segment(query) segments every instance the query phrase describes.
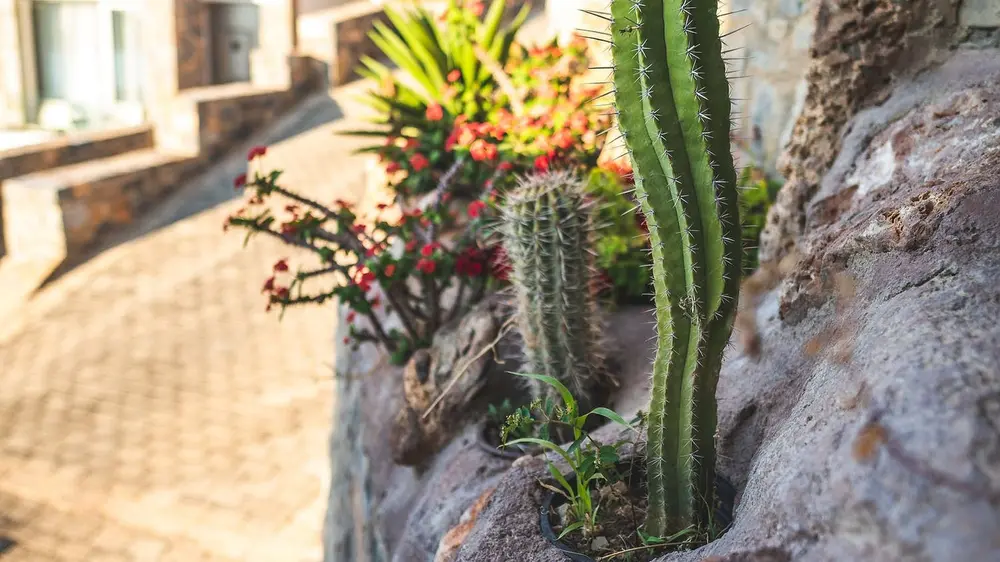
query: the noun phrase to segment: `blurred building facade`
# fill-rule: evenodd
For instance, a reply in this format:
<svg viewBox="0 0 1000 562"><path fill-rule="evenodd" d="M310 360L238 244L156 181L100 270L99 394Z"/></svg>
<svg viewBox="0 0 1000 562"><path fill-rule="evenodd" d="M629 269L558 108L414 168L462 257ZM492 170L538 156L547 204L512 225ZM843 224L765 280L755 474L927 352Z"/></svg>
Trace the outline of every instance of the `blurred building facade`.
<svg viewBox="0 0 1000 562"><path fill-rule="evenodd" d="M23 127L62 130L98 129L141 124L157 117L151 108L184 89L227 83L245 82L274 87L288 86L288 56L294 47L294 0L0 0L0 127L11 129Z"/></svg>
<svg viewBox="0 0 1000 562"><path fill-rule="evenodd" d="M0 0L0 199L2 210L0 256L72 255L89 245L103 229L131 221L133 215L169 193L175 186L248 139L309 93L321 87L324 77L307 58L297 55L296 0Z"/></svg>

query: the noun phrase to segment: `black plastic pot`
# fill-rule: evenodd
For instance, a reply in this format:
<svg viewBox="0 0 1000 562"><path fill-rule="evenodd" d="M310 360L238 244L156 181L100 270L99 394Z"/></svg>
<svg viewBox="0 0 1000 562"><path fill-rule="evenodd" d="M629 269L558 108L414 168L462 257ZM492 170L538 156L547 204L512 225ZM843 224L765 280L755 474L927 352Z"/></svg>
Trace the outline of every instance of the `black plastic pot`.
<svg viewBox="0 0 1000 562"><path fill-rule="evenodd" d="M540 524L543 537L551 544L565 555L571 562L596 562L592 557L574 551L569 547L557 539L557 534L552 527L550 519L551 512L559 507L567 501L565 497L550 491L543 499L540 512ZM715 511L715 519L726 529L732 524L736 490L730 483L720 476L716 474L716 494L719 504ZM566 478L571 485L575 483L575 474Z"/></svg>
<svg viewBox="0 0 1000 562"><path fill-rule="evenodd" d="M483 422L476 434L476 446L493 456L513 461L520 457L533 455L540 452L537 447L527 447L520 445L513 445L506 447L498 447L490 443L487 434L492 431L500 431Z"/></svg>

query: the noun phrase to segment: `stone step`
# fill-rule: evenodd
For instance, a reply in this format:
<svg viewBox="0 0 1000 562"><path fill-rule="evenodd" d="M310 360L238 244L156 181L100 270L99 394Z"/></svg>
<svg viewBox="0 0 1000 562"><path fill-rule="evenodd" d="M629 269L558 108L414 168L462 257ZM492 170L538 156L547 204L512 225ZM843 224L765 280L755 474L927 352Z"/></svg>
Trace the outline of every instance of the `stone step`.
<svg viewBox="0 0 1000 562"><path fill-rule="evenodd" d="M36 259L43 257L69 259L83 251L103 229L129 223L141 212L175 186L190 168L191 158L155 149L144 149L111 157L24 175L7 180L2 184L3 220L7 252L10 257Z"/></svg>

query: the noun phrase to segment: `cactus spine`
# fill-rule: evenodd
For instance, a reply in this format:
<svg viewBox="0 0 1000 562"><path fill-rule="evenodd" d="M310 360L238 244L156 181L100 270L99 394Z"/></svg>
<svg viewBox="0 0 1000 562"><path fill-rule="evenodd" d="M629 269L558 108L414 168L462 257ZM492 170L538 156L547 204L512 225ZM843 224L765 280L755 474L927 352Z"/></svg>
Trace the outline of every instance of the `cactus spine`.
<svg viewBox="0 0 1000 562"><path fill-rule="evenodd" d="M649 504L645 527L647 534L663 536L696 523L705 524L714 506L715 433L717 414L715 392L724 349L731 333L738 297L741 254L735 171L729 145L730 100L715 0L612 0L611 25L616 110L623 138L633 163L636 191L649 227L652 250L658 340L651 390L647 451Z"/></svg>
<svg viewBox="0 0 1000 562"><path fill-rule="evenodd" d="M511 280L516 294L518 322L526 358L525 372L549 375L563 383L584 407L590 406L603 362L600 352L597 306L592 284L591 217L582 182L568 172L554 172L536 175L521 180L518 186L506 199L502 214L504 244L512 266ZM533 386L534 395L541 396L542 386ZM552 388L545 384L545 392L551 392Z"/></svg>

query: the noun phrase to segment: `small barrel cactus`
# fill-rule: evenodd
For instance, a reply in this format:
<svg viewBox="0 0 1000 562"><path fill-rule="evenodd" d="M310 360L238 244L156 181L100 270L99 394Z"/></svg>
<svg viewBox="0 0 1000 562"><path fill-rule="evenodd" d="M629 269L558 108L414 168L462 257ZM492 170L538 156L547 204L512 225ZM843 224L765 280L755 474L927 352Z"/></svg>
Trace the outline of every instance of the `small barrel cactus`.
<svg viewBox="0 0 1000 562"><path fill-rule="evenodd" d="M600 341L600 325L595 291L592 244L592 220L583 182L569 172L548 172L524 178L507 197L502 212L502 229L505 247L512 266L511 281L515 291L519 326L527 363L521 368L526 372L552 376L564 384L573 394L583 408L593 405L594 393L599 387L603 365ZM533 389L535 396L542 396L542 388Z"/></svg>

